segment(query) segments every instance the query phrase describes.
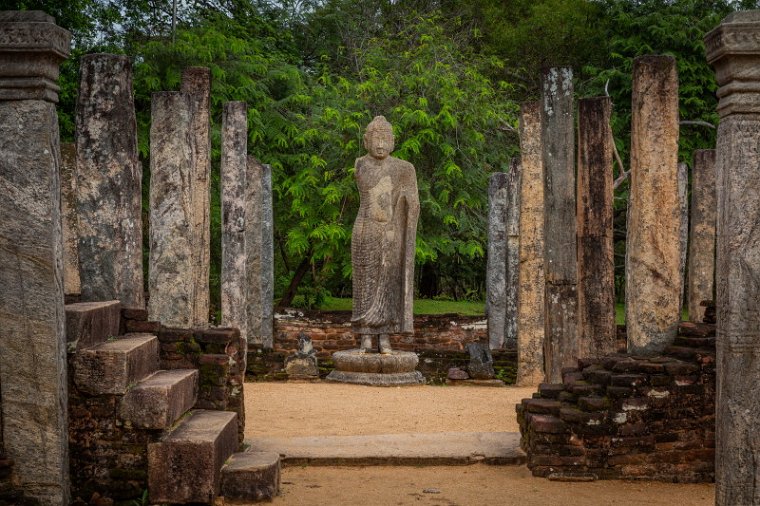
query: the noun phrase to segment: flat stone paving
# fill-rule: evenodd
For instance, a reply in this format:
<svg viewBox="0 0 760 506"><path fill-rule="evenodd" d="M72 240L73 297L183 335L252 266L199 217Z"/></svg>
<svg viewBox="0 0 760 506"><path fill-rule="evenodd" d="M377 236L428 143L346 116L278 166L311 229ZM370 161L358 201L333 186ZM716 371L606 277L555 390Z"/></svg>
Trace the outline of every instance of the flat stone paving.
<svg viewBox="0 0 760 506"><path fill-rule="evenodd" d="M497 465L520 465L525 463L526 455L519 447L519 433L509 432L444 432L438 433L395 434L350 436L284 437L259 437L246 440L252 451L266 451L277 452L281 455L283 465L363 466L368 465L466 465L478 463Z"/></svg>

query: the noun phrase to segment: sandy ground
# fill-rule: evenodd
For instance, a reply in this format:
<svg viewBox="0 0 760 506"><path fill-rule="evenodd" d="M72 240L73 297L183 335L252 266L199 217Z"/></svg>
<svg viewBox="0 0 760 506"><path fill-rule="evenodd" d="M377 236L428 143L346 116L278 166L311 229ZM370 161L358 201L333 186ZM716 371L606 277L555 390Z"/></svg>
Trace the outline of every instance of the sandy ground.
<svg viewBox="0 0 760 506"><path fill-rule="evenodd" d="M473 506L494 504L528 506L577 505L630 505L705 506L714 504L714 486L710 484L685 485L648 482L601 481L590 483L561 483L533 477L525 467L479 465L457 467L283 467L281 495L271 504L312 506L329 505L360 505L365 506L406 505ZM246 383L246 436L366 435L417 432L441 432L518 431L513 404L533 393L533 388L431 387L378 388L320 383Z"/></svg>

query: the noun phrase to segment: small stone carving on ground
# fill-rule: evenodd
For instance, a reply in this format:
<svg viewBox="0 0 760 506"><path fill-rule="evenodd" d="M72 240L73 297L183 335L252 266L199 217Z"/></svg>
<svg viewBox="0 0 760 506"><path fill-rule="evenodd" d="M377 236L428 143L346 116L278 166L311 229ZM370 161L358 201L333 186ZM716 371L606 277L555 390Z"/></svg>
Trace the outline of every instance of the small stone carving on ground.
<svg viewBox="0 0 760 506"><path fill-rule="evenodd" d="M468 367L469 376L474 379L492 379L496 376L493 366L493 359L488 344L478 343L468 343L467 348L470 357L470 361Z"/></svg>
<svg viewBox="0 0 760 506"><path fill-rule="evenodd" d="M448 369L447 379L452 380L466 380L470 378L469 374L464 370L457 367L452 367Z"/></svg>
<svg viewBox="0 0 760 506"><path fill-rule="evenodd" d="M285 359L285 369L290 379L311 379L319 377L318 362L317 357L310 337L302 332L298 338L298 351Z"/></svg>

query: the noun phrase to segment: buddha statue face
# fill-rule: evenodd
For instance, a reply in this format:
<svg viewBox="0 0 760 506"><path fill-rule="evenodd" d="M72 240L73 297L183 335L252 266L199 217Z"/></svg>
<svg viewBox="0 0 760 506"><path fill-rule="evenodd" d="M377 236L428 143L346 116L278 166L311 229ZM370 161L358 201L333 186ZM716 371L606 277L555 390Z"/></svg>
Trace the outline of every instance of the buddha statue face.
<svg viewBox="0 0 760 506"><path fill-rule="evenodd" d="M368 126L364 138L364 145L370 155L375 159L382 160L390 155L394 148L394 139L391 126L383 116L376 116Z"/></svg>

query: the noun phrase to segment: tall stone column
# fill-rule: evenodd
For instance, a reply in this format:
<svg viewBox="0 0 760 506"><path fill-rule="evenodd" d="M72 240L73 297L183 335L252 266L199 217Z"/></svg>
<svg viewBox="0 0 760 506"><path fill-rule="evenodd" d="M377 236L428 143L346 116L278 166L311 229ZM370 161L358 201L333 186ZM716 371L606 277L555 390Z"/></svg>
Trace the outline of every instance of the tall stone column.
<svg viewBox="0 0 760 506"><path fill-rule="evenodd" d="M78 255L79 223L77 208L77 185L76 152L75 143L62 143L61 148L61 168L60 172L61 186L61 207L62 221L64 280L64 295L78 297L81 292Z"/></svg>
<svg viewBox="0 0 760 506"><path fill-rule="evenodd" d="M125 307L144 308L142 233L142 167L138 157L136 123L132 85L132 70L129 58L123 55L91 54L82 57L80 65L80 85L76 111L76 138L80 276L83 301L99 301L119 299Z"/></svg>
<svg viewBox="0 0 760 506"><path fill-rule="evenodd" d="M239 328L242 338L247 340L247 301L248 281L246 261L246 236L247 222L246 217L247 157L247 106L245 102L228 102L223 105L222 126L221 167L222 245L221 292L222 325Z"/></svg>
<svg viewBox="0 0 760 506"><path fill-rule="evenodd" d="M678 162L678 188L680 215L680 233L679 237L680 255L679 278L680 293L679 312L679 322L681 318L683 308L685 304L685 272L687 260L687 256L689 229L689 214L688 187L689 169L687 163Z"/></svg>
<svg viewBox="0 0 760 506"><path fill-rule="evenodd" d="M692 187L688 269L689 274L688 281L687 297L689 320L693 322L703 322L705 308L700 305L703 300L714 300L715 274L716 208L716 177L715 168L716 154L715 150L697 150L694 154L694 158L692 174Z"/></svg>
<svg viewBox="0 0 760 506"><path fill-rule="evenodd" d="M545 369L548 381L561 382L562 367L575 366L579 357L577 337L577 260L575 178L573 99L572 69L566 68L552 68L543 75L541 119L545 189L544 199L545 247L546 304L545 321L546 331L544 349Z"/></svg>
<svg viewBox="0 0 760 506"><path fill-rule="evenodd" d="M716 505L760 504L760 440L756 423L760 417L760 398L757 394L757 387L760 382L760 218L760 152L757 147L760 133L760 10L732 13L715 29L706 35L705 44L708 62L715 68L718 86L720 124L718 129L716 162L717 214L717 340L716 459Z"/></svg>
<svg viewBox="0 0 760 506"><path fill-rule="evenodd" d="M209 302L210 248L210 212L209 191L211 156L210 123L210 109L211 77L210 70L205 67L190 67L185 69L182 76L181 91L190 94L193 98L192 156L193 164L190 183L191 187L191 225L193 237L192 260L193 294L191 298L193 325L207 326L209 322Z"/></svg>
<svg viewBox="0 0 760 506"><path fill-rule="evenodd" d="M678 170L678 87L675 58L668 56L644 56L634 60L633 73L630 197L628 210L626 252L626 321L629 353L638 354L654 354L660 352L675 339L681 312L682 288L680 236L682 225Z"/></svg>
<svg viewBox="0 0 760 506"><path fill-rule="evenodd" d="M66 348L64 302L62 225L60 207L60 153L57 111L59 63L69 55L70 33L56 25L53 18L40 11L1 11L0 16L0 198L0 328L1 438L5 452L14 462L12 481L20 486L26 494L45 504L64 505L69 503L69 475L67 418Z"/></svg>
<svg viewBox="0 0 760 506"><path fill-rule="evenodd" d="M248 313L247 334L248 343L262 346L266 348L273 348L273 223L271 166L259 163L254 157L249 156L247 165L248 169L247 197L246 222L247 231L246 248L248 281L247 308Z"/></svg>
<svg viewBox="0 0 760 506"><path fill-rule="evenodd" d="M187 328L193 325L193 300L195 281L193 275L193 217L192 194L193 153L192 144L194 121L194 96L179 92L161 92L153 94L152 101L150 138L151 143L150 227L149 294L148 310L150 319L159 321L167 326Z"/></svg>
<svg viewBox="0 0 760 506"><path fill-rule="evenodd" d="M490 349L500 349L504 345L506 326L506 307L507 245L506 228L508 191L507 187L508 173L499 172L491 175L489 179L488 194L489 213L488 218L488 249L487 254L486 305L489 343Z"/></svg>
<svg viewBox="0 0 760 506"><path fill-rule="evenodd" d="M577 199L578 249L578 327L579 351L582 356L599 357L616 351L614 279L613 206L613 138L610 126L611 102L607 96L579 100Z"/></svg>
<svg viewBox="0 0 760 506"><path fill-rule="evenodd" d="M506 290L505 345L515 346L517 337L518 325L519 281L520 203L521 164L519 158L513 158L510 165L510 171L508 175L507 186L506 242Z"/></svg>
<svg viewBox="0 0 760 506"><path fill-rule="evenodd" d="M520 230L518 280L518 320L517 353L518 359L516 383L520 386L536 385L544 380L544 359L543 350L545 331L545 299L544 256L544 180L540 104L535 102L522 105L519 128L521 159L520 202L519 226Z"/></svg>

